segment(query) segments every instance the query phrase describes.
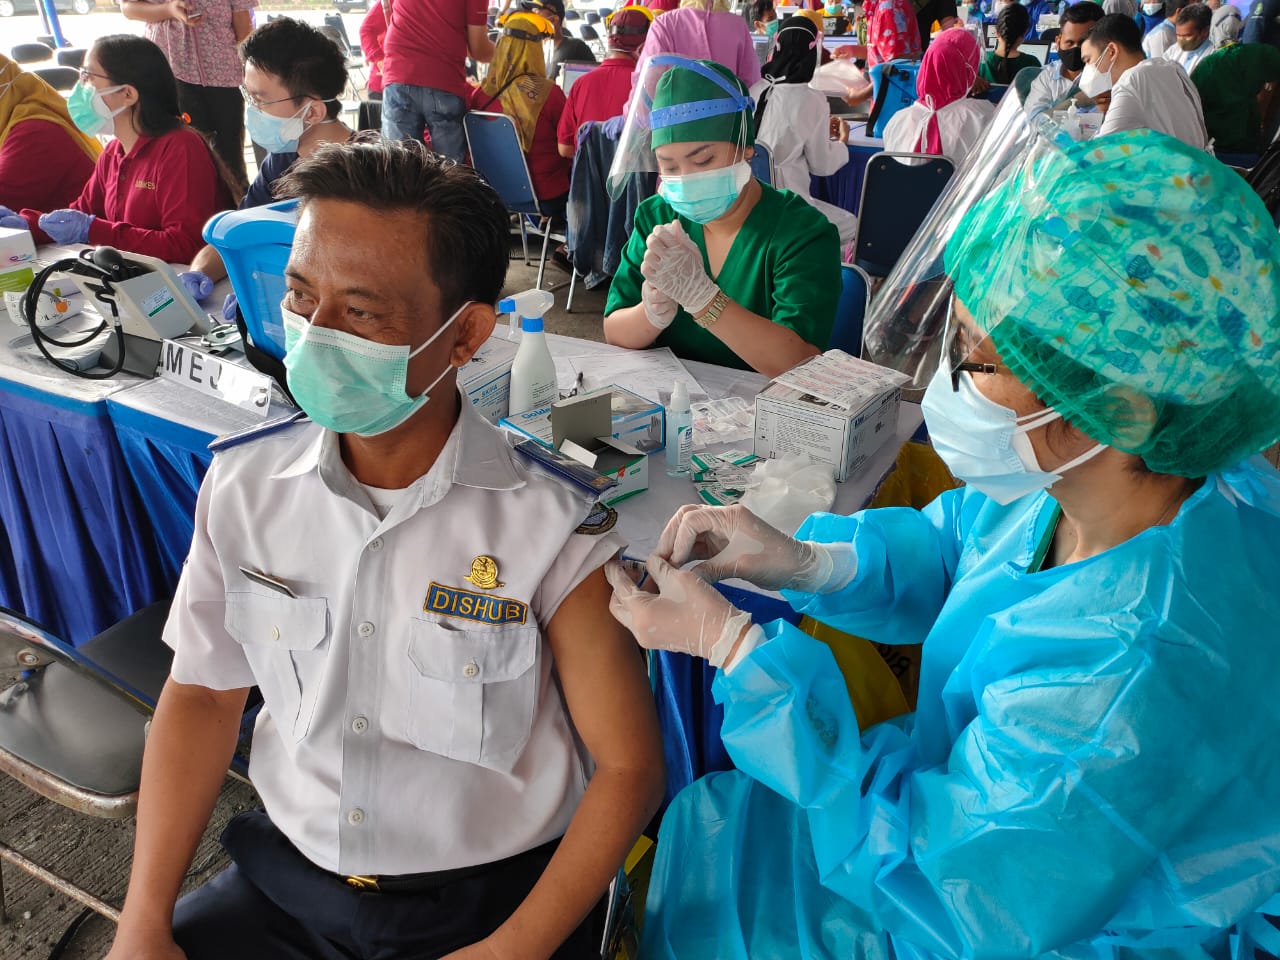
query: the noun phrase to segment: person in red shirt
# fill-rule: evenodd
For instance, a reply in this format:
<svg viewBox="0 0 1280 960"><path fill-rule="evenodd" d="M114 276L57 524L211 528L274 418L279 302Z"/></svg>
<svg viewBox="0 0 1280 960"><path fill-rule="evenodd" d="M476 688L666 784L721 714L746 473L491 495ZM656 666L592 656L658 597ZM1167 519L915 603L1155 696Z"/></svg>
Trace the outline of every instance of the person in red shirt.
<svg viewBox="0 0 1280 960"><path fill-rule="evenodd" d="M49 209L64 206L76 198L92 173L95 161L101 150L97 141L84 135L72 124L64 98L33 73L26 72L8 58L0 54L0 204L16 208L27 206Z"/></svg>
<svg viewBox="0 0 1280 960"><path fill-rule="evenodd" d="M609 54L601 65L575 81L569 92L566 105L558 124L557 133L559 154L571 159L576 149L577 132L585 122L608 120L623 113L631 90L632 76L639 51L643 45L654 14L645 7L629 6L610 14L607 26Z"/></svg>
<svg viewBox="0 0 1280 960"><path fill-rule="evenodd" d="M111 245L125 251L153 256L171 263L187 264L203 244L200 229L213 214L234 206L233 181L203 135L187 125L179 113L176 81L162 50L150 41L137 36L117 35L100 38L86 56L79 83L67 102L75 124L88 136L113 129L115 137L98 160L91 179L70 207L46 213L28 208L17 215L30 228L38 243ZM10 225L17 217L0 207L0 225Z"/></svg>
<svg viewBox="0 0 1280 960"><path fill-rule="evenodd" d="M465 64L468 55L478 62L489 63L494 53L494 44L488 39L487 0L381 0L387 24L383 45L382 75L383 79L382 135L389 139L423 139L424 127L434 150L462 163L467 156L462 120L468 93Z"/></svg>
<svg viewBox="0 0 1280 960"><path fill-rule="evenodd" d="M561 89L546 77L542 41L555 35L552 24L536 14L516 11L505 18L488 74L480 86L472 90L468 105L474 111L503 112L514 121L535 192L544 210L553 215L562 215L569 188L571 163L559 154L556 129L567 101Z"/></svg>
<svg viewBox="0 0 1280 960"><path fill-rule="evenodd" d="M382 66L384 54L383 47L387 26L385 14L380 3L371 4L359 27L359 43L369 70L366 88L370 99L382 100L384 85Z"/></svg>

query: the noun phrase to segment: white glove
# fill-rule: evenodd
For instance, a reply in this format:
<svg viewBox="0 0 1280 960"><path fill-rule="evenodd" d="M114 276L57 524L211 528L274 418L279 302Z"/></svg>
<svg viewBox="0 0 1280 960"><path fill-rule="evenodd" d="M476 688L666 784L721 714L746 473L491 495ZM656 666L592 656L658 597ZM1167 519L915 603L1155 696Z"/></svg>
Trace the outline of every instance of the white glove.
<svg viewBox="0 0 1280 960"><path fill-rule="evenodd" d="M675 651L703 658L719 669L751 626L750 615L734 607L714 588L690 571L681 571L655 556L647 560L647 569L659 591L656 595L639 589L616 559L605 565L606 577L615 590L610 600L610 610L614 617L631 632L643 648Z"/></svg>
<svg viewBox="0 0 1280 960"><path fill-rule="evenodd" d="M703 561L689 572L711 582L738 577L766 589L789 589L812 594L832 593L842 588L852 580L857 570L857 559L851 544L827 544L797 540L777 530L739 504L721 507L689 504L681 507L666 525L654 553L677 568L691 561Z"/></svg>
<svg viewBox="0 0 1280 960"><path fill-rule="evenodd" d="M674 300L690 314L696 315L702 312L711 302L719 288L710 278L703 267L701 251L687 235L679 221L656 226L647 239L645 256L641 265L641 273L659 291Z"/></svg>
<svg viewBox="0 0 1280 960"><path fill-rule="evenodd" d="M646 279L642 282L641 295L647 321L658 330L665 330L675 318L679 305L672 299L659 291Z"/></svg>

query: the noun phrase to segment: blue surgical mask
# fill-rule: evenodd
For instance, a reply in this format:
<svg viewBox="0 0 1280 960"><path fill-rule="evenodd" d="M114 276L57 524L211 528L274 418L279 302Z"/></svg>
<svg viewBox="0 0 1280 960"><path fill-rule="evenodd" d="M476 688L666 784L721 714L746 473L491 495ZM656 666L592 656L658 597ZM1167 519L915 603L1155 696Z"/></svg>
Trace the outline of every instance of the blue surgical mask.
<svg viewBox="0 0 1280 960"><path fill-rule="evenodd" d="M1061 414L1049 407L1020 418L1015 411L986 398L976 387L969 372L960 373L957 390L953 389L950 371L945 356L922 399L922 409L932 445L953 475L1000 504L1007 504L1035 492L1049 488L1069 470L1095 457L1107 447L1098 444L1050 473L1041 469L1028 435L1031 431L1060 418Z"/></svg>
<svg viewBox="0 0 1280 960"><path fill-rule="evenodd" d="M658 191L677 214L700 224L707 224L723 216L736 201L752 175L750 165L744 161L724 167L686 175L664 176Z"/></svg>
<svg viewBox="0 0 1280 960"><path fill-rule="evenodd" d="M269 153L283 154L297 152L300 139L306 128L306 123L302 116L310 107L309 102L291 117L277 117L267 113L254 105L246 105L245 114L245 128L252 141Z"/></svg>
<svg viewBox="0 0 1280 960"><path fill-rule="evenodd" d="M441 327L417 348L375 342L335 329L315 326L306 318L282 306L286 349L284 361L289 389L300 407L314 422L337 433L375 436L400 426L428 402L430 391L454 368L449 364L418 397L410 397L406 391L409 361L445 333L471 301L466 302Z"/></svg>
<svg viewBox="0 0 1280 960"><path fill-rule="evenodd" d="M77 127L88 136L95 136L102 131L110 124L114 117L126 109L127 105L113 111L105 103L102 96L124 89L124 85L117 85L99 90L88 84L77 83L68 97L67 106L70 117Z"/></svg>

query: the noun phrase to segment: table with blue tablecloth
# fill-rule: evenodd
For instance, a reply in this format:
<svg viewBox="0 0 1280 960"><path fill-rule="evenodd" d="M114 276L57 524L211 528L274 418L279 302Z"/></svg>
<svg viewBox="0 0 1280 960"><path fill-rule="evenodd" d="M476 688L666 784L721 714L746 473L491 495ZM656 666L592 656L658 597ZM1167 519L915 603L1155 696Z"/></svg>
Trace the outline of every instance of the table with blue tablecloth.
<svg viewBox="0 0 1280 960"><path fill-rule="evenodd" d="M835 205L853 213L858 213L866 166L871 157L885 149L883 139L866 136L866 121L858 120L851 122L848 144L849 162L834 174L824 177L811 177L811 193L813 197Z"/></svg>

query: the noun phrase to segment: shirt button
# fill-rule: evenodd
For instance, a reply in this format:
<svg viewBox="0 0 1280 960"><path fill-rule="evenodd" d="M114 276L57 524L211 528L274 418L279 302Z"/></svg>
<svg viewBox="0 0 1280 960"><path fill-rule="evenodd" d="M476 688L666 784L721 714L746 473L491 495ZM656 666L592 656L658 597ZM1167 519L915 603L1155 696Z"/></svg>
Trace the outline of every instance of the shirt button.
<svg viewBox="0 0 1280 960"><path fill-rule="evenodd" d="M277 625L273 625L271 629L271 637L272 641L278 641L281 635L279 627Z"/></svg>
<svg viewBox="0 0 1280 960"><path fill-rule="evenodd" d="M357 826L363 823L365 816L364 812L359 808L355 808L348 813L347 818L350 825Z"/></svg>
<svg viewBox="0 0 1280 960"><path fill-rule="evenodd" d="M476 663L472 662L468 662L464 667L462 671L465 678L469 679L473 679L479 675L480 669Z"/></svg>
<svg viewBox="0 0 1280 960"><path fill-rule="evenodd" d="M352 720L351 727L356 734L362 734L366 732L369 726L367 718L361 716L357 716Z"/></svg>
<svg viewBox="0 0 1280 960"><path fill-rule="evenodd" d="M357 631L360 637L367 638L372 636L375 632L375 625L371 622L365 621L358 624Z"/></svg>
<svg viewBox="0 0 1280 960"><path fill-rule="evenodd" d="M383 540L381 537L377 537L370 542L368 546L370 551L379 551L383 546Z"/></svg>

